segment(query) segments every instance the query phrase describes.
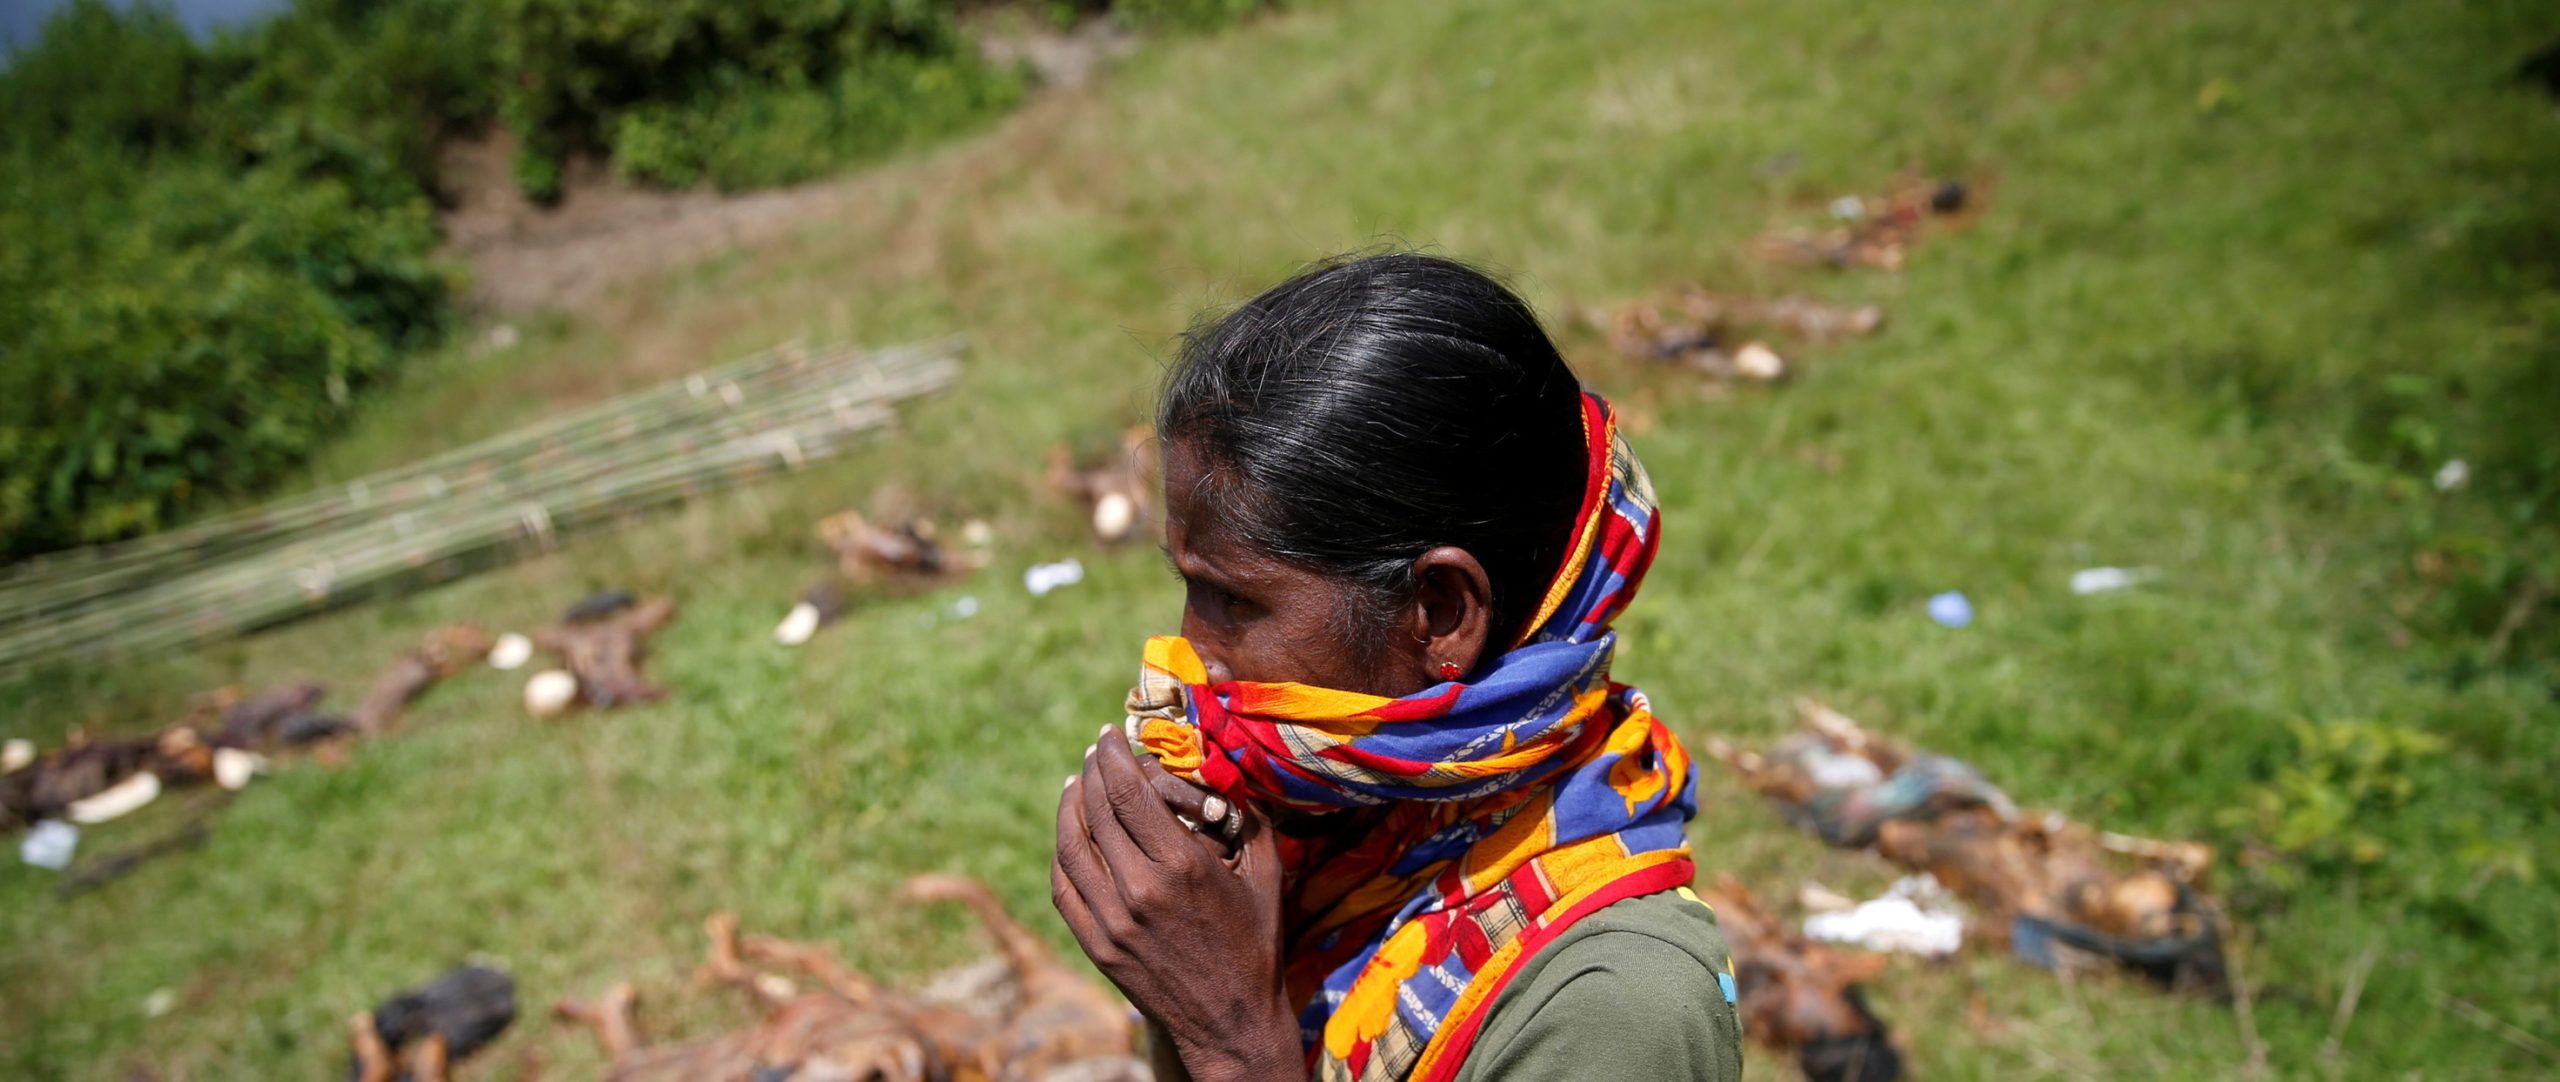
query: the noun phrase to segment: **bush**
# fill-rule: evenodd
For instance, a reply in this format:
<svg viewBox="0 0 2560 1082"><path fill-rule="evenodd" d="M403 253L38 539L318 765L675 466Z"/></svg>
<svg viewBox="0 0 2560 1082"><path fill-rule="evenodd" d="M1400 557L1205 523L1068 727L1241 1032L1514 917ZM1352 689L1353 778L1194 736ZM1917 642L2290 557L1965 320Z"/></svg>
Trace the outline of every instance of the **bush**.
<svg viewBox="0 0 2560 1082"><path fill-rule="evenodd" d="M1273 6L1272 0L1119 0L1110 5L1115 17L1132 25L1145 26L1163 26L1187 29L1206 29L1232 22L1263 8Z"/></svg>
<svg viewBox="0 0 2560 1082"><path fill-rule="evenodd" d="M608 153L622 174L667 185L739 188L791 182L984 121L1020 100L1023 75L989 66L957 25L956 4L929 0L307 0L253 30L199 46L164 7L74 0L0 76L0 366L0 559L163 527L210 495L251 493L290 470L404 354L433 343L449 321L454 278L435 263L436 156L446 135L503 118L520 138L516 182L538 200L557 197L567 154ZM1130 0L1110 8L1133 22L1205 26L1262 6L1262 0Z"/></svg>
<svg viewBox="0 0 2560 1082"><path fill-rule="evenodd" d="M1019 76L978 65L959 65L890 54L840 73L828 86L752 89L709 95L693 101L648 104L623 113L610 139L612 159L621 174L675 187L707 182L725 190L790 183L820 176L843 164L962 129L1000 114L1018 101L1024 89Z"/></svg>
<svg viewBox="0 0 2560 1082"><path fill-rule="evenodd" d="M349 40L311 30L308 12L281 19L273 37L198 50L163 10L145 7L123 15L95 2L68 7L0 79L0 111L13 117L0 156L0 346L0 555L15 556L156 529L208 495L249 492L297 463L401 353L431 343L446 324L453 281L433 258L437 235L423 187L396 148L410 122L343 89L363 83L364 50L326 55Z"/></svg>
<svg viewBox="0 0 2560 1082"><path fill-rule="evenodd" d="M518 176L535 198L554 196L561 160L578 152L608 153L622 174L680 187L707 180L727 189L800 180L923 137L948 133L1008 108L1020 97L1020 76L987 66L955 24L953 5L883 0L487 0L497 13L507 94L500 111L521 142Z"/></svg>

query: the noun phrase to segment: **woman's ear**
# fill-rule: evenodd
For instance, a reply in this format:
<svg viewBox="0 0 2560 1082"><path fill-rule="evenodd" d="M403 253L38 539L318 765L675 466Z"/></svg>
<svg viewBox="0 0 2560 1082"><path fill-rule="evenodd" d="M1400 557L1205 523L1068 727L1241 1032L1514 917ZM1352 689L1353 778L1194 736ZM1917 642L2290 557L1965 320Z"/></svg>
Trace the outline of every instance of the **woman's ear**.
<svg viewBox="0 0 2560 1082"><path fill-rule="evenodd" d="M1409 639L1416 644L1414 662L1422 688L1453 679L1444 666L1453 666L1460 677L1473 672L1496 645L1493 638L1490 579L1480 563L1463 549L1444 545L1427 551L1414 561L1415 594L1407 615Z"/></svg>

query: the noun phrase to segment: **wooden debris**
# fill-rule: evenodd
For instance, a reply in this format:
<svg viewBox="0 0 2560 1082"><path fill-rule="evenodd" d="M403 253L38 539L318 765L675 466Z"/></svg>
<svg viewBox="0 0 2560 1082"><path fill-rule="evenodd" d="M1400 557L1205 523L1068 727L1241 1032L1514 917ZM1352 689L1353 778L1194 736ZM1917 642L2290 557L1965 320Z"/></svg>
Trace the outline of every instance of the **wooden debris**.
<svg viewBox="0 0 2560 1082"><path fill-rule="evenodd" d="M662 597L635 602L628 594L608 594L589 599L572 608L563 623L535 634L536 646L559 656L576 680L579 699L603 709L630 703L654 701L664 697L665 690L647 681L638 670L645 656L647 638L670 622L676 613L673 601Z"/></svg>
<svg viewBox="0 0 2560 1082"><path fill-rule="evenodd" d="M1787 228L1772 230L1754 241L1753 249L1765 258L1783 262L1834 267L1860 266L1898 272L1905 263L1908 249L1929 221L1964 214L1978 204L1978 195L1963 180L1905 177L1886 195L1880 197L1844 196L1832 202L1831 213L1838 223L1821 229Z"/></svg>
<svg viewBox="0 0 2560 1082"><path fill-rule="evenodd" d="M393 728L412 702L437 682L458 674L488 656L494 644L489 634L474 624L458 623L433 632L420 647L401 656L376 677L351 717L355 732L373 736Z"/></svg>
<svg viewBox="0 0 2560 1082"><path fill-rule="evenodd" d="M1715 887L1698 892L1716 912L1718 926L1731 952L1738 995L1738 1012L1747 1035L1763 1045L1794 1055L1807 1077L1818 1082L1889 1082L1902 1076L1901 1058L1884 1023L1869 1010L1860 986L1880 975L1887 961L1881 954L1845 950L1810 941L1767 912L1737 880L1724 875Z"/></svg>
<svg viewBox="0 0 2560 1082"><path fill-rule="evenodd" d="M1160 466L1152 429L1140 425L1122 432L1116 453L1099 462L1079 468L1069 448L1063 443L1052 448L1046 470L1046 487L1054 493L1077 501L1086 509L1095 539L1107 545L1117 544L1160 528L1154 506Z"/></svg>
<svg viewBox="0 0 2560 1082"><path fill-rule="evenodd" d="M907 895L918 901L957 901L972 908L996 942L1002 962L1001 979L958 1002L888 989L842 963L828 946L738 933L735 918L718 913L705 922L711 944L700 975L707 982L740 988L763 1015L753 1027L676 1043L651 1045L637 1023L633 986L620 982L594 1001L563 1001L554 1014L590 1027L611 1063L606 1078L619 1082L664 1079L832 1078L903 1082L943 1079L1022 1080L1074 1078L1100 1082L1136 1082L1150 1077L1134 1053L1135 1036L1126 1005L1082 973L1061 963L1042 939L1009 917L983 885L960 877L928 876L911 881Z"/></svg>
<svg viewBox="0 0 2560 1082"><path fill-rule="evenodd" d="M152 840L88 860L65 875L55 892L57 899L69 899L101 888L129 874L159 857L200 847L208 840L210 818L228 798L227 794L214 793L212 802L198 802L181 826Z"/></svg>
<svg viewBox="0 0 2560 1082"><path fill-rule="evenodd" d="M816 533L835 556L836 574L810 587L773 632L776 642L794 647L810 640L819 628L832 623L850 608L852 590L891 583L916 587L940 582L982 567L988 559L982 539L972 541L966 551L954 552L940 542L940 532L931 519L911 516L889 525L876 524L856 510L845 510L819 521ZM965 533L984 534L986 526L973 520Z"/></svg>
<svg viewBox="0 0 2560 1082"><path fill-rule="evenodd" d="M1630 360L1683 367L1719 381L1771 382L1786 377L1790 367L1768 340L1776 339L1794 346L1813 346L1871 334L1882 325L1883 311L1875 305L1839 306L1797 295L1763 298L1721 293L1694 284L1675 287L1664 295L1625 303L1601 321L1612 349Z"/></svg>
<svg viewBox="0 0 2560 1082"><path fill-rule="evenodd" d="M351 1059L346 1077L353 1082L444 1082L452 1065L462 1062L498 1038L517 1016L514 979L502 971L479 965L463 965L422 986L403 992L350 1020Z"/></svg>
<svg viewBox="0 0 2560 1082"><path fill-rule="evenodd" d="M191 785L212 777L215 748L193 726L176 725L150 736L115 739L93 739L77 733L68 745L40 757L29 767L0 777L0 825L20 826L69 816L74 806L149 774L154 797L159 789Z"/></svg>
<svg viewBox="0 0 2560 1082"><path fill-rule="evenodd" d="M865 584L885 578L900 576L926 578L939 576L958 568L961 562L949 558L937 540L938 531L929 519L909 518L885 527L873 524L857 511L845 510L820 521L817 532L836 557L838 573L846 583Z"/></svg>
<svg viewBox="0 0 2560 1082"><path fill-rule="evenodd" d="M2167 843L2100 833L2051 813L2024 813L1968 763L1910 750L1867 732L1836 711L1809 700L1798 705L1804 729L1762 753L1740 752L1721 739L1707 746L1793 821L1838 847L1873 848L1894 863L1928 873L1987 917L1974 936L2008 942L2019 956L2049 969L2109 958L2168 986L2220 992L2226 982L2214 904L2202 889L2213 851L2197 842Z"/></svg>

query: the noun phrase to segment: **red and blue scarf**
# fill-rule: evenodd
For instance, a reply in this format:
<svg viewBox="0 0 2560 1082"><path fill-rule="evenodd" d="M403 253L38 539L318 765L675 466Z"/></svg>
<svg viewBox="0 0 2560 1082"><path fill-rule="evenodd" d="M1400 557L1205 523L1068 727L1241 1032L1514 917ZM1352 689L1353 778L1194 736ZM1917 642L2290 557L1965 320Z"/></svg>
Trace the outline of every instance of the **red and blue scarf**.
<svg viewBox="0 0 2560 1082"><path fill-rule="evenodd" d="M1207 683L1205 669L1185 639L1150 639L1139 684L1128 699L1132 736L1170 770L1239 801L1368 816L1364 829L1283 841L1286 977L1316 1077L1331 1080L1452 1078L1494 998L1526 959L1581 917L1619 900L1685 886L1694 876L1684 826L1697 812L1689 753L1652 714L1642 693L1609 681L1614 619L1629 603L1658 546L1658 513L1650 485L1603 399L1586 394L1583 415L1590 466L1572 548L1520 640L1465 682L1449 682L1397 699L1282 683Z"/></svg>

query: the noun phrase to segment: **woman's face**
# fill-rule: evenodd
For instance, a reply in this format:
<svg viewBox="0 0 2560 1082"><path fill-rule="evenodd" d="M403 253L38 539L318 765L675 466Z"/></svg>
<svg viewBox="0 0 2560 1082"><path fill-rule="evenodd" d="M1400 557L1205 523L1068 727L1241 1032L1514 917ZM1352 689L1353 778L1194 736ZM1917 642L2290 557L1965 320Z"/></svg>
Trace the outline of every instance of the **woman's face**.
<svg viewBox="0 0 2560 1082"><path fill-rule="evenodd" d="M1246 543L1230 526L1230 517L1204 495L1202 464L1183 442L1174 440L1166 450L1167 553L1186 590L1182 631L1206 665L1210 681L1294 682L1335 689L1398 697L1423 689L1409 676L1414 664L1396 640L1370 650L1345 631L1356 595L1339 581L1272 556Z"/></svg>

